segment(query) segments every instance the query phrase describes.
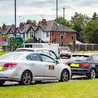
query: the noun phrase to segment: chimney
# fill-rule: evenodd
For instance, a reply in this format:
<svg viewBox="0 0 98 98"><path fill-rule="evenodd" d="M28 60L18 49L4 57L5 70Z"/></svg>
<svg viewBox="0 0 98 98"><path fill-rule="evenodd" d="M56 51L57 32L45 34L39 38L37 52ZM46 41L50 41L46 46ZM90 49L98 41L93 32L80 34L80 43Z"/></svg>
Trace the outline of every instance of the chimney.
<svg viewBox="0 0 98 98"><path fill-rule="evenodd" d="M4 30L6 29L6 25L4 23L2 26L3 31Z"/></svg>
<svg viewBox="0 0 98 98"><path fill-rule="evenodd" d="M20 28L24 28L24 23L20 23L19 26Z"/></svg>
<svg viewBox="0 0 98 98"><path fill-rule="evenodd" d="M42 24L43 25L47 25L47 23L46 19L42 19L41 25Z"/></svg>

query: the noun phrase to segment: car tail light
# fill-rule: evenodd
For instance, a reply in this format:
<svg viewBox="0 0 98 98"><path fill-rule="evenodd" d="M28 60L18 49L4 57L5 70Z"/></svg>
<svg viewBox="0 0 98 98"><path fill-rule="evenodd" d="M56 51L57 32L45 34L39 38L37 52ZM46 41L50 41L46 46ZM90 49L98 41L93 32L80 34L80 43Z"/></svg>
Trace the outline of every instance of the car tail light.
<svg viewBox="0 0 98 98"><path fill-rule="evenodd" d="M81 66L86 67L88 67L88 64L87 63L83 63L82 65L81 63Z"/></svg>
<svg viewBox="0 0 98 98"><path fill-rule="evenodd" d="M60 54L60 49L58 49L58 54Z"/></svg>
<svg viewBox="0 0 98 98"><path fill-rule="evenodd" d="M70 50L66 50L69 52L70 52Z"/></svg>
<svg viewBox="0 0 98 98"><path fill-rule="evenodd" d="M25 49L20 49L23 50L27 50Z"/></svg>
<svg viewBox="0 0 98 98"><path fill-rule="evenodd" d="M4 66L5 68L10 67L14 67L18 64L14 63L5 63Z"/></svg>

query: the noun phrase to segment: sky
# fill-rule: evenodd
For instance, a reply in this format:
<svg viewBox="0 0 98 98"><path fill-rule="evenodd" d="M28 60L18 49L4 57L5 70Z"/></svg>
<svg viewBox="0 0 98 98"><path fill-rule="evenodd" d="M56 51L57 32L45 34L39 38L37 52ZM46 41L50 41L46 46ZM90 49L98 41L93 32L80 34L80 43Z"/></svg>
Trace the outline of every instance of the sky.
<svg viewBox="0 0 98 98"><path fill-rule="evenodd" d="M17 18L17 26L18 26L20 22L27 22L25 21L29 19L33 20L36 20L37 22L43 19L43 18L47 20L52 20L56 18L56 0L16 0L16 4ZM73 15L74 17L75 12L76 12L88 15L90 17L92 16L94 12L98 13L98 0L58 0L58 17L61 16L63 16L63 8L65 8L65 19L70 20ZM4 24L10 25L15 23L14 20L14 0L0 0L0 25L1 27L3 23Z"/></svg>

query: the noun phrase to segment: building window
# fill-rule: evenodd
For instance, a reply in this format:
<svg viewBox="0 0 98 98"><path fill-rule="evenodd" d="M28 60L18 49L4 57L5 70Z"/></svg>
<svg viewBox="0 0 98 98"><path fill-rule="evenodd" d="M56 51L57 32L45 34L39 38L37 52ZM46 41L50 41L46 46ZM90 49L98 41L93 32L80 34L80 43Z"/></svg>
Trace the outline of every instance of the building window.
<svg viewBox="0 0 98 98"><path fill-rule="evenodd" d="M47 31L46 33L46 37L49 37L49 33Z"/></svg>
<svg viewBox="0 0 98 98"><path fill-rule="evenodd" d="M28 38L28 31L26 34L26 38Z"/></svg>
<svg viewBox="0 0 98 98"><path fill-rule="evenodd" d="M33 32L30 32L30 38L34 37L33 36Z"/></svg>
<svg viewBox="0 0 98 98"><path fill-rule="evenodd" d="M64 41L64 36L62 34L60 40L63 41Z"/></svg>
<svg viewBox="0 0 98 98"><path fill-rule="evenodd" d="M25 33L23 33L23 38L25 38Z"/></svg>
<svg viewBox="0 0 98 98"><path fill-rule="evenodd" d="M17 34L17 37L20 37L20 34Z"/></svg>

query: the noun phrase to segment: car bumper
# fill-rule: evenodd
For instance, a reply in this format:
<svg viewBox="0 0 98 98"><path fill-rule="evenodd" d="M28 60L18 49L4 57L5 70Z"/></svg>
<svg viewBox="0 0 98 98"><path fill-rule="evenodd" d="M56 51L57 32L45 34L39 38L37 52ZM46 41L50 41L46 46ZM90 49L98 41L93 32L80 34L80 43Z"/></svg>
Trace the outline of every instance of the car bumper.
<svg viewBox="0 0 98 98"><path fill-rule="evenodd" d="M72 75L87 75L89 73L88 69L84 68L85 69L81 68L71 68Z"/></svg>
<svg viewBox="0 0 98 98"><path fill-rule="evenodd" d="M0 80L11 81L20 81L20 77L18 75L17 71L15 69L13 70L0 71Z"/></svg>

